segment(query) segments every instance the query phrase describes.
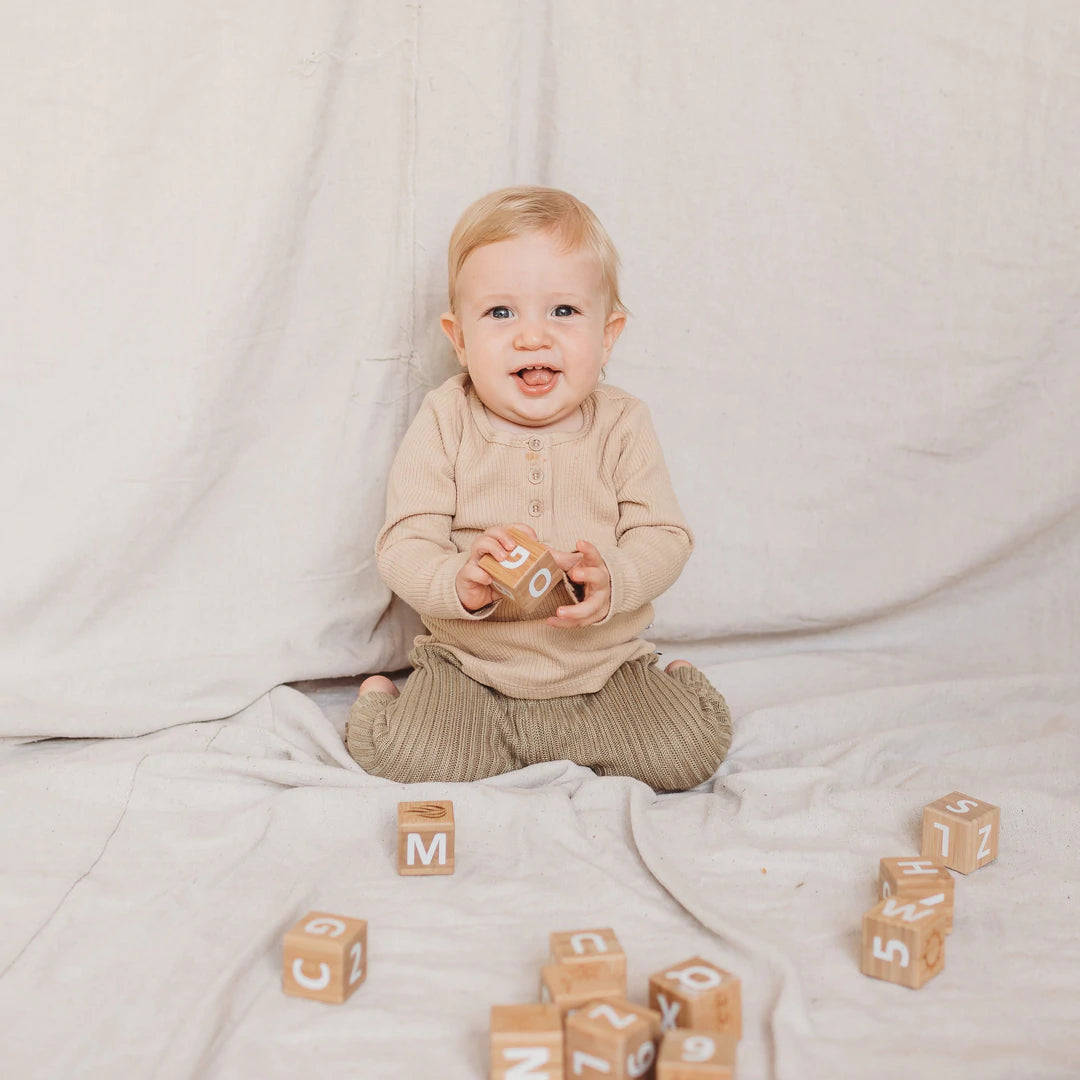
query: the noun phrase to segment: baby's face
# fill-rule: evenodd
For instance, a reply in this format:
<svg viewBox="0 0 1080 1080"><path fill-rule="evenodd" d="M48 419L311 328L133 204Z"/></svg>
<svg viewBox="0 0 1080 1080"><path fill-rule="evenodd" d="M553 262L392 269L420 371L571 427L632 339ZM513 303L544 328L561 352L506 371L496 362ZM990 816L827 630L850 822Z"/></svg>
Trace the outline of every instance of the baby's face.
<svg viewBox="0 0 1080 1080"><path fill-rule="evenodd" d="M443 315L442 324L485 407L506 421L532 430L551 427L569 419L595 387L626 320L623 312L608 313L599 258L585 248L566 252L559 237L547 232L535 232L479 247L468 255L457 278L457 313Z"/></svg>

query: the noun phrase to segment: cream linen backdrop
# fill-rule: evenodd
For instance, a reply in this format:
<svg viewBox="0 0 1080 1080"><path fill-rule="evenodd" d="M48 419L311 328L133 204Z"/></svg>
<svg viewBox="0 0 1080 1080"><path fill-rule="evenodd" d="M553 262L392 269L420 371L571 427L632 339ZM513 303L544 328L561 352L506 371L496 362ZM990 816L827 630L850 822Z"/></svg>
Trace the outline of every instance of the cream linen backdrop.
<svg viewBox="0 0 1080 1080"><path fill-rule="evenodd" d="M385 615L389 597L371 561L389 459L423 392L453 369L436 323L444 306L444 248L457 213L480 192L511 182L566 186L594 205L621 249L631 319L609 377L650 401L699 550L661 609L658 636L706 645L721 657L873 646L903 670L997 672L1057 670L1077 655L1078 341L1080 334L1080 31L1073 3L912 4L374 3L71 4L53 1L9 11L0 54L5 317L2 321L4 529L0 731L14 735L124 734L232 713L279 683L401 666L415 622Z"/></svg>
<svg viewBox="0 0 1080 1080"><path fill-rule="evenodd" d="M743 1080L1074 1079L1080 1075L1080 943L1076 929L1080 677L1080 7L1072 0L649 2L642 0L45 1L6 5L0 42L0 485L0 1074L23 1077L467 1079L484 1075L489 1005L533 999L549 930L612 925L628 949L632 998L643 1001L646 975L696 953L736 970L744 990ZM734 708L733 752L711 784L677 797L556 761L480 784L404 789L364 775L344 753L340 736L357 673L400 668L418 623L390 601L371 556L391 456L424 393L455 369L440 332L447 238L460 210L483 191L519 181L565 186L592 204L621 249L630 319L608 377L648 401L698 547L679 583L657 604L656 641L701 664ZM917 994L858 974L858 935L880 857L916 851L920 806L955 789L1002 806L1001 857L958 885L946 970ZM369 919L369 982L339 1010L282 996L280 934L310 908ZM436 880L397 878L392 825L399 798L452 797L460 832L456 874Z"/></svg>

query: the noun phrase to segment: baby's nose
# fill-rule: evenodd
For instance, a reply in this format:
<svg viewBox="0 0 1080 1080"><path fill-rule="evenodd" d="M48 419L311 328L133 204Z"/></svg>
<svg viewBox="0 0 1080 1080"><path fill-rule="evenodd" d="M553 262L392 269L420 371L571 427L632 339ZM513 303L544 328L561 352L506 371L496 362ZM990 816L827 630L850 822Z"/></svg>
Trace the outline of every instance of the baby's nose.
<svg viewBox="0 0 1080 1080"><path fill-rule="evenodd" d="M514 345L518 348L533 350L544 347L549 344L548 335L542 326L534 324L524 324L520 326Z"/></svg>

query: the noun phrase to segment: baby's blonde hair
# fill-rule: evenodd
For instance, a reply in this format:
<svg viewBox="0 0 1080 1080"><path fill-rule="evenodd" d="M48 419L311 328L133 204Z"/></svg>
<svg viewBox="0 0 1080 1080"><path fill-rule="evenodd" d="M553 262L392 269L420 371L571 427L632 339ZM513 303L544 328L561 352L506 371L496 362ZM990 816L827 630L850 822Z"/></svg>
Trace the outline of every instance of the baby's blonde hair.
<svg viewBox="0 0 1080 1080"><path fill-rule="evenodd" d="M618 294L618 254L607 232L589 207L571 194L558 189L536 186L517 186L496 190L482 197L469 206L458 221L450 240L448 256L448 278L450 310L456 314L456 290L457 278L468 255L480 246L535 232L552 231L562 239L569 252L583 247L594 252L599 258L608 313L627 311Z"/></svg>

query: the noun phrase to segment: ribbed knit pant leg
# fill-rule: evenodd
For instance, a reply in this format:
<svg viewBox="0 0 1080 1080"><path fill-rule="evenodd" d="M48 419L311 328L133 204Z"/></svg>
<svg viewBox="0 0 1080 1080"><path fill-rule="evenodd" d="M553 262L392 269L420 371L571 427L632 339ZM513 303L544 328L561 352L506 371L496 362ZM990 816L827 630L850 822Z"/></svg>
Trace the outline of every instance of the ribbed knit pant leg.
<svg viewBox="0 0 1080 1080"><path fill-rule="evenodd" d="M510 698L464 675L452 654L434 645L419 645L410 656L414 669L399 697L379 692L362 695L351 709L347 732L348 751L366 772L404 783L429 781L468 782L541 762L566 759L591 768L601 775L631 776L661 791L685 790L709 778L725 757L731 741L731 718L725 701L698 669L686 666L668 675L657 669L655 655L626 662L597 693L532 700Z"/></svg>
<svg viewBox="0 0 1080 1080"><path fill-rule="evenodd" d="M399 697L377 691L360 696L351 708L346 740L349 753L366 772L402 783L433 782L466 782L496 775L533 763L514 754L506 738L505 696L463 674L454 656L436 645L421 644L409 656L413 669Z"/></svg>
<svg viewBox="0 0 1080 1080"><path fill-rule="evenodd" d="M696 667L677 668L670 676L657 668L655 654L627 662L618 669L599 692L529 702L508 700L511 744L515 757L530 755L533 761L565 758L591 768L599 774L635 777L659 791L683 791L710 778L725 757L732 739L731 717L725 700Z"/></svg>

